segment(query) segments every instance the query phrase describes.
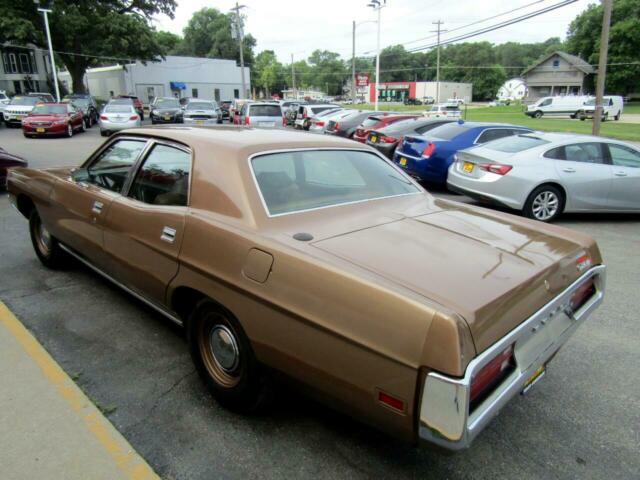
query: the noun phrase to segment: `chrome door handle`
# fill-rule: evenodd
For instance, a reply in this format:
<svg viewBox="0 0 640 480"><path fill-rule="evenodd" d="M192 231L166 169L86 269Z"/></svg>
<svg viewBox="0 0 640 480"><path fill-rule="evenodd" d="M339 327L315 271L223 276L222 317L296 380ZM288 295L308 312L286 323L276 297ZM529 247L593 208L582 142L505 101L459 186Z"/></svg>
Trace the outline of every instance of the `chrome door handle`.
<svg viewBox="0 0 640 480"><path fill-rule="evenodd" d="M92 212L96 214L101 214L103 206L104 206L102 202L98 201L95 201L92 208Z"/></svg>
<svg viewBox="0 0 640 480"><path fill-rule="evenodd" d="M573 173L577 171L573 168L571 167L567 167L562 169L564 170L562 171L569 173Z"/></svg>
<svg viewBox="0 0 640 480"><path fill-rule="evenodd" d="M175 241L176 231L174 228L169 227L165 226L162 231L162 233L160 239L169 243L173 243Z"/></svg>
<svg viewBox="0 0 640 480"><path fill-rule="evenodd" d="M617 176L622 177L626 177L628 173L620 171L618 172L613 173Z"/></svg>

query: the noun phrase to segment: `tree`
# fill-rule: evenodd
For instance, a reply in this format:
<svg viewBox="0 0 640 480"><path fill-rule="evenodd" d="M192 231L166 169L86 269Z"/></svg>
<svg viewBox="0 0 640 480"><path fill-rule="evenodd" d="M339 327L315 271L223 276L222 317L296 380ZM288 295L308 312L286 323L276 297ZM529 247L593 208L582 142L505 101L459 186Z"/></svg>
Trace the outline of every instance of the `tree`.
<svg viewBox="0 0 640 480"><path fill-rule="evenodd" d="M225 14L214 8L203 8L193 14L183 31L184 37L178 51L181 55L240 60L238 40L233 38L231 25L234 20L232 14ZM244 35L243 52L245 64L250 65L254 62L253 48L257 45L255 39L251 34Z"/></svg>
<svg viewBox="0 0 640 480"><path fill-rule="evenodd" d="M55 50L59 51L58 56L71 75L74 93L85 92L83 78L87 68L92 65L103 63L111 57L111 61L121 59L153 60L162 55L161 46L158 42L156 33L149 23L152 16L161 13L172 17L176 6L175 0L96 0L90 1L57 0L51 5L52 11L49 18L52 41ZM42 17L32 0L0 0L0 42L32 43L43 48L46 46Z"/></svg>
<svg viewBox="0 0 640 480"><path fill-rule="evenodd" d="M345 80L350 77L350 72L347 72L345 64L340 58L339 54L325 50L315 50L308 59L311 69L311 73L314 79L313 86L322 89L326 89L328 95L341 95Z"/></svg>
<svg viewBox="0 0 640 480"><path fill-rule="evenodd" d="M254 63L253 72L253 84L263 89L265 97L269 97L274 89L283 84L283 67L281 63L277 61L276 55L273 50L264 50L257 55Z"/></svg>
<svg viewBox="0 0 640 480"><path fill-rule="evenodd" d="M167 55L176 53L183 39L179 35L166 31L158 31L156 34L156 40L160 46L163 55Z"/></svg>
<svg viewBox="0 0 640 480"><path fill-rule="evenodd" d="M638 65L640 48L640 2L636 0L615 0L613 4L609 44L608 61L606 84L606 91L611 93L628 94L638 91L638 78L640 78L640 65ZM601 5L590 5L586 10L576 17L570 25L566 42L567 50L572 53L581 57L593 65L597 65L599 60L600 36L602 22L603 10Z"/></svg>

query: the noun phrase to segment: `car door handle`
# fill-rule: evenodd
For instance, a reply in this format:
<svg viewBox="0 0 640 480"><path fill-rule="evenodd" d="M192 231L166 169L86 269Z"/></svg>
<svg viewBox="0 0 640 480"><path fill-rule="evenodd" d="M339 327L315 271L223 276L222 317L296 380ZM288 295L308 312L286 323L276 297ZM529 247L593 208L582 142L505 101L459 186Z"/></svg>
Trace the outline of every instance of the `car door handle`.
<svg viewBox="0 0 640 480"><path fill-rule="evenodd" d="M101 214L103 207L104 206L102 202L98 201L95 201L92 208L92 212L96 214Z"/></svg>
<svg viewBox="0 0 640 480"><path fill-rule="evenodd" d="M569 173L574 173L576 172L575 168L569 167L565 167L567 168L563 168L563 171Z"/></svg>
<svg viewBox="0 0 640 480"><path fill-rule="evenodd" d="M627 173L622 171L617 171L619 172L615 172L614 175L620 177L626 177L627 175Z"/></svg>
<svg viewBox="0 0 640 480"><path fill-rule="evenodd" d="M162 233L160 239L169 243L173 243L175 241L176 231L174 228L169 227L165 226L162 231Z"/></svg>

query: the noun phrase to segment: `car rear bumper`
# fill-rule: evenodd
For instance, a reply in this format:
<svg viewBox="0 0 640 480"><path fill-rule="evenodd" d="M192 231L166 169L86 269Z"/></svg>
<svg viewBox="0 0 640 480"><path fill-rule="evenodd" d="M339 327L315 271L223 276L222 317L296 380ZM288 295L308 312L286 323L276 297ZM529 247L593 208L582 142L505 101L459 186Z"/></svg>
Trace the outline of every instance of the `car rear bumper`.
<svg viewBox="0 0 640 480"><path fill-rule="evenodd" d="M447 186L450 190L467 196L480 201L506 207L517 210L522 210L528 194L533 188L534 185L528 183L524 180L513 175L509 178L509 174L502 176L492 174L488 174L482 179L473 178L458 172L457 164L455 161L448 171L447 182Z"/></svg>
<svg viewBox="0 0 640 480"><path fill-rule="evenodd" d="M105 131L113 132L131 128L140 127L140 121L130 121L119 123L100 120L100 130Z"/></svg>
<svg viewBox="0 0 640 480"><path fill-rule="evenodd" d="M431 372L426 375L420 399L419 436L420 440L452 450L461 450L469 447L473 440L514 396L524 390L526 381L547 364L578 328L603 300L606 277L606 266L598 265L586 272L551 301L500 340L470 362L463 378L455 378ZM469 407L471 381L475 374L510 345L514 345L515 369L472 412ZM593 276L596 290L590 299L576 312L569 312L568 307L572 295L580 285Z"/></svg>

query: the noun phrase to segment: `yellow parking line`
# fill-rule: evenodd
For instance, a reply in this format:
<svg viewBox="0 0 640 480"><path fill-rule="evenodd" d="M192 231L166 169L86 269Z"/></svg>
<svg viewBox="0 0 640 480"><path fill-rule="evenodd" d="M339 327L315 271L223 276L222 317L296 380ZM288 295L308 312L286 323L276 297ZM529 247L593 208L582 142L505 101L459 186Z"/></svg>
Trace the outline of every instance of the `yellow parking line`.
<svg viewBox="0 0 640 480"><path fill-rule="evenodd" d="M40 368L44 375L56 388L60 394L83 420L89 430L98 441L126 477L133 480L160 479L143 458L138 455L135 451L99 411L31 334L4 304L0 301L0 324L5 327Z"/></svg>

